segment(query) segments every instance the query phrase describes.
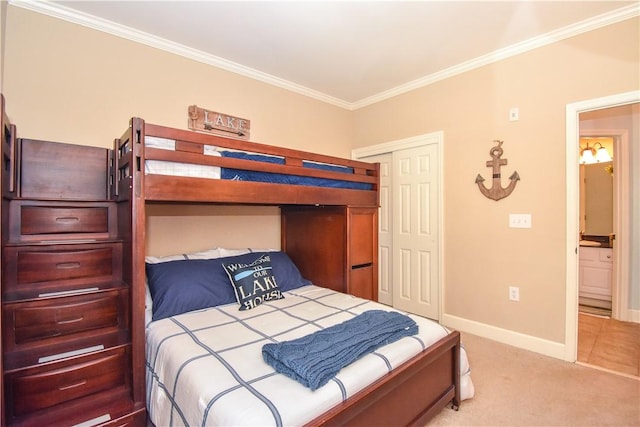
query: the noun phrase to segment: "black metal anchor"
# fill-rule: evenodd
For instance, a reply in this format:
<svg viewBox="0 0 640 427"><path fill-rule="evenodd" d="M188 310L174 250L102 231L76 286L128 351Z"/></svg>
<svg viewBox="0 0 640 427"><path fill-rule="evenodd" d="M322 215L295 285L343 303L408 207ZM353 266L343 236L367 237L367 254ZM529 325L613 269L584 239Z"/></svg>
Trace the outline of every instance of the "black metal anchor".
<svg viewBox="0 0 640 427"><path fill-rule="evenodd" d="M484 179L479 173L477 176L475 182L483 195L489 198L497 201L510 195L513 191L520 178L516 170L509 178L510 182L506 188L502 188L501 181L500 167L507 164L507 159L500 159L503 153L502 147L503 141L497 140L493 140L499 144L491 148L489 153L492 159L492 160L486 162L486 167L492 167L493 171L493 183L491 188L487 188L484 184Z"/></svg>

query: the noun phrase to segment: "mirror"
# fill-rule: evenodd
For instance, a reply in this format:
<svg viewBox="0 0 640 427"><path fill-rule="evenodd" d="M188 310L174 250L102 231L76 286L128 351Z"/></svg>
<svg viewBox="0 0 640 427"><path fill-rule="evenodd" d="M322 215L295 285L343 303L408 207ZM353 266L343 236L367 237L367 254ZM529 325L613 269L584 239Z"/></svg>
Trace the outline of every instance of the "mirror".
<svg viewBox="0 0 640 427"><path fill-rule="evenodd" d="M613 185L612 162L603 162L605 163L586 164L580 165L580 225L581 229L585 235L608 236L613 233Z"/></svg>

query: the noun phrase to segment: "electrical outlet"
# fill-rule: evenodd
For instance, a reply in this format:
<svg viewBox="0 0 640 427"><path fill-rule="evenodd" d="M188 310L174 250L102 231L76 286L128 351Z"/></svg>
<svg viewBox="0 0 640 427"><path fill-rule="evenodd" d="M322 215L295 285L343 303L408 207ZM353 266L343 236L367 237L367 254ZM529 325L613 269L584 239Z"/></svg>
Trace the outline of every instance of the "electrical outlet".
<svg viewBox="0 0 640 427"><path fill-rule="evenodd" d="M519 287L510 286L509 289L509 299L512 301L518 301L520 300L519 293Z"/></svg>
<svg viewBox="0 0 640 427"><path fill-rule="evenodd" d="M518 121L519 119L519 109L518 107L514 107L509 110L509 120L512 121Z"/></svg>

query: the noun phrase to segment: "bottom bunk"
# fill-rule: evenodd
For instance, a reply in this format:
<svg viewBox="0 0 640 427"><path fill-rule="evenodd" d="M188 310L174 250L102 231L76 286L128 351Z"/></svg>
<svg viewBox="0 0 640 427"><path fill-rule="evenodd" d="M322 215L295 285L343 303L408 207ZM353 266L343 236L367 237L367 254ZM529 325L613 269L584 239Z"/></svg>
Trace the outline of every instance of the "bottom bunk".
<svg viewBox="0 0 640 427"><path fill-rule="evenodd" d="M432 321L415 315L406 315L417 324L417 334L401 338L361 357L343 368L315 390L277 371L263 359L263 345L271 343L287 342L348 321L372 310L396 311L381 304L310 284L299 276L292 265L294 279L283 281L282 299L266 300L254 308L242 310L233 302L184 312L151 321L146 330L147 403L150 422L159 425L408 425L425 422L450 402L456 408L461 400L474 395L466 354L460 346L460 335ZM207 263L194 264L185 269L187 261L175 261L160 267L146 264L152 294L158 295L158 280L171 281L172 273L181 278ZM192 290L184 289L183 284L175 283L175 295L163 294L173 305L180 304ZM224 262L211 260L208 268ZM228 296L217 295L221 302L228 301ZM176 266L181 271L167 273ZM202 295L198 300L210 298Z"/></svg>

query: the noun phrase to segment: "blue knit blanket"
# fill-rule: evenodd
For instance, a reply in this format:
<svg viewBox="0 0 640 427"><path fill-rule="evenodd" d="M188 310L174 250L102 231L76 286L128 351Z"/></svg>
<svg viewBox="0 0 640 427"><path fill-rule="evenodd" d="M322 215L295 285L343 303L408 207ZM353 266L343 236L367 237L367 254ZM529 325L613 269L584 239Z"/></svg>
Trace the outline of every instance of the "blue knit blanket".
<svg viewBox="0 0 640 427"><path fill-rule="evenodd" d="M404 337L418 334L418 325L409 317L401 313L378 310L369 310L351 319L294 340L277 343L265 344L262 349L263 359L277 371L294 379L313 390L323 386L344 367L380 347Z"/></svg>

